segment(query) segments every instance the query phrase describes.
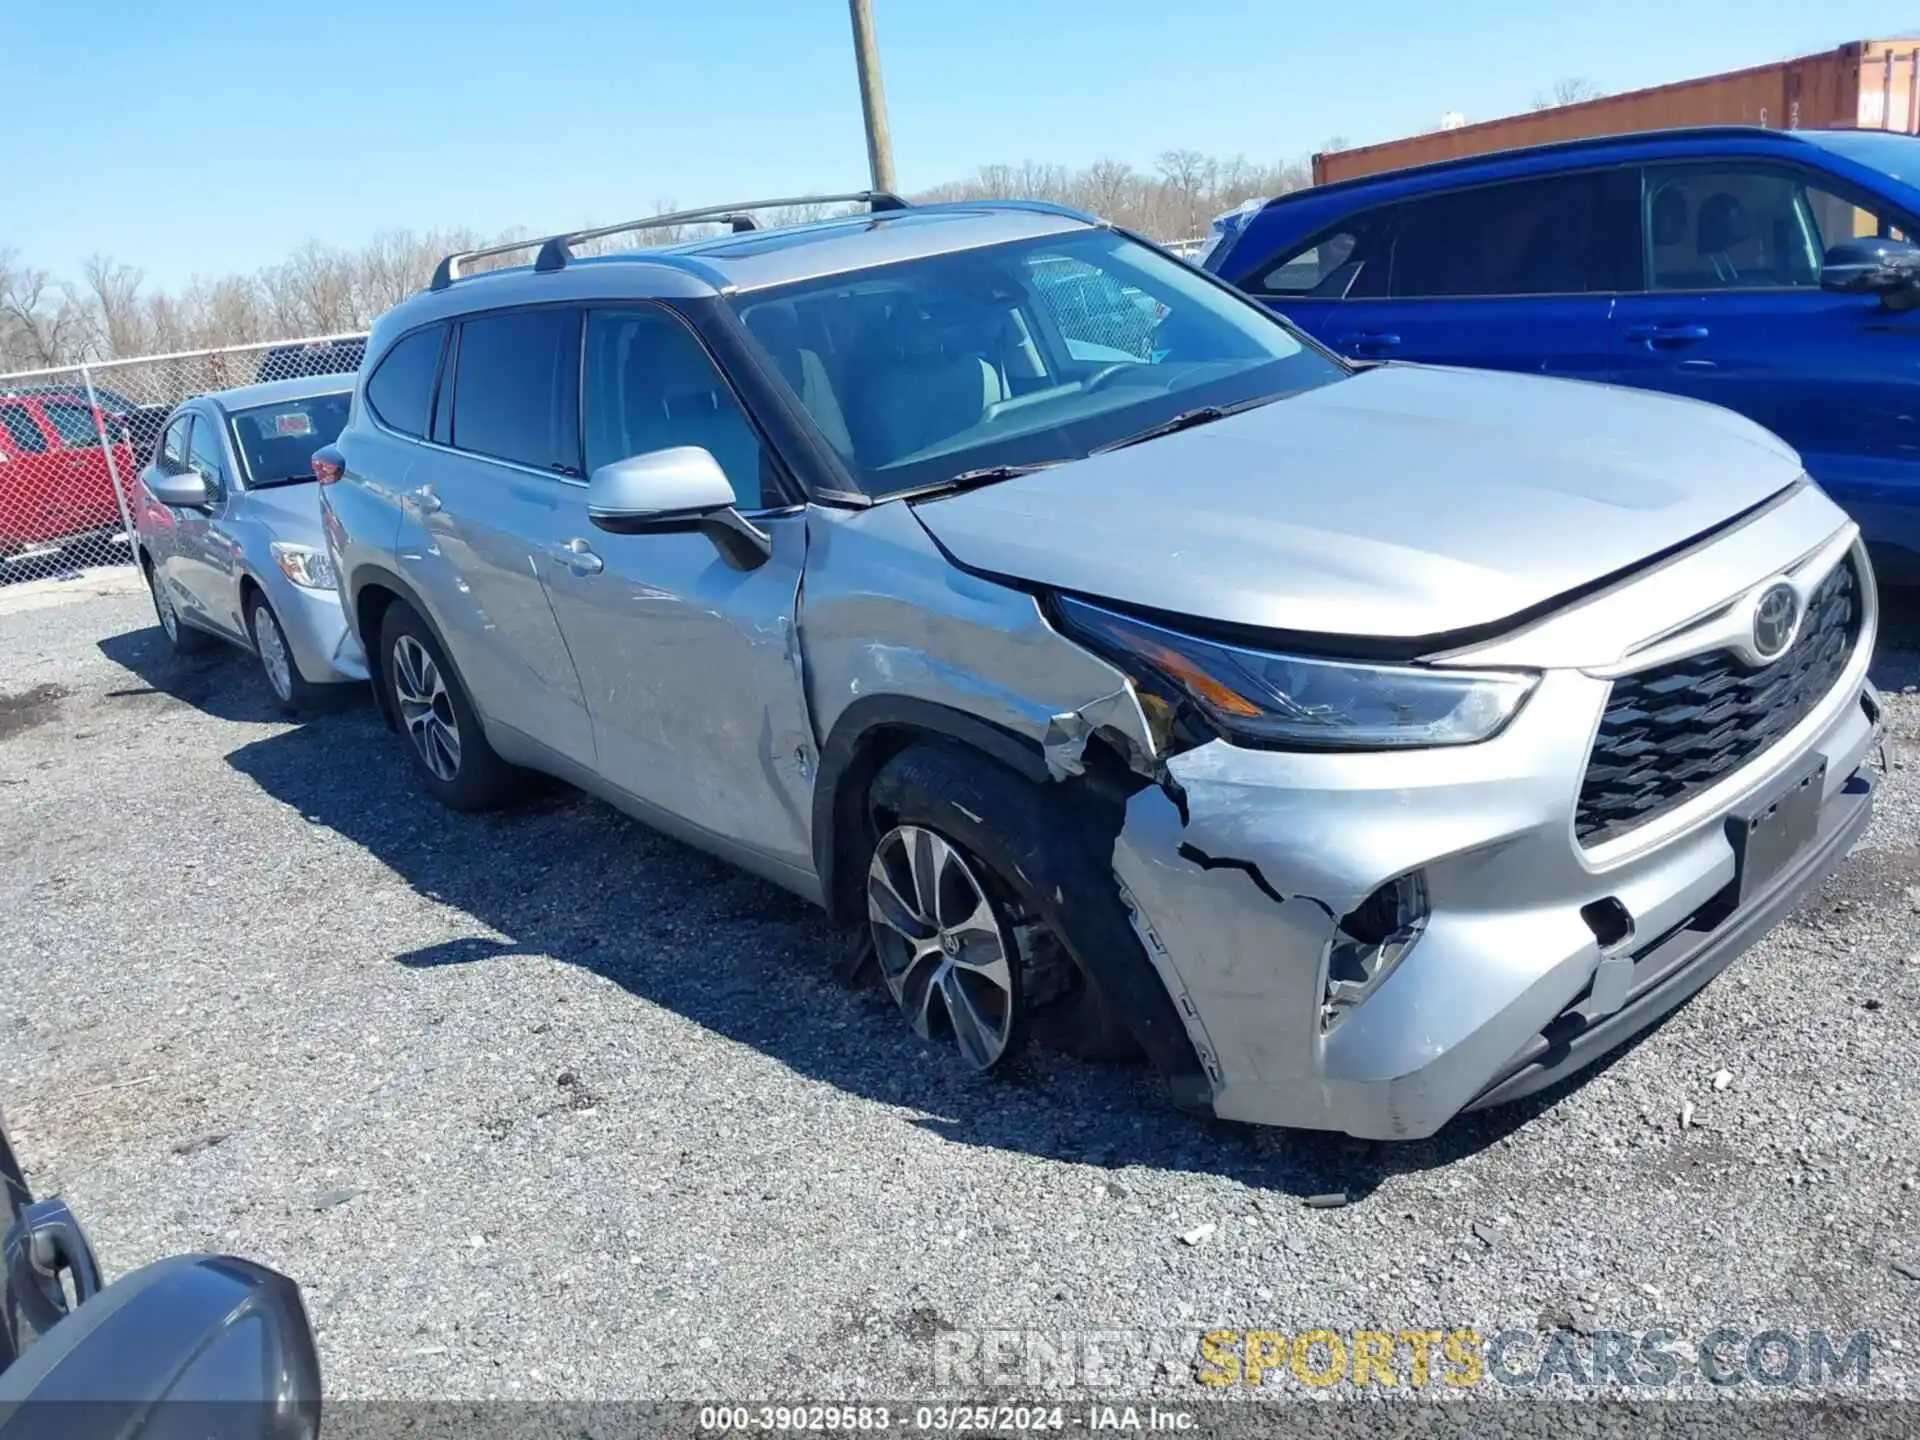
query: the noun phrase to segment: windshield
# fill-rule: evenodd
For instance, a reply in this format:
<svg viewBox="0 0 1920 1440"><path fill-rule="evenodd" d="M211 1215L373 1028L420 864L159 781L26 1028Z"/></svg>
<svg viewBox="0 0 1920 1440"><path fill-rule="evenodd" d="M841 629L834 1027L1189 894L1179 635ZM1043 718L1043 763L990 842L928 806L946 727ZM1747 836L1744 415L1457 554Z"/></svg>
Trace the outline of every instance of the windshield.
<svg viewBox="0 0 1920 1440"><path fill-rule="evenodd" d="M1801 132L1804 138L1849 160L1882 172L1891 178L1909 184L1920 184L1920 138L1903 134L1869 131Z"/></svg>
<svg viewBox="0 0 1920 1440"><path fill-rule="evenodd" d="M346 422L350 396L342 391L235 411L230 418L236 447L249 485L252 489L314 480L311 461L315 451L336 441Z"/></svg>
<svg viewBox="0 0 1920 1440"><path fill-rule="evenodd" d="M883 497L940 484L972 472L1077 459L1197 409L1254 403L1335 381L1346 369L1265 311L1204 279L1160 251L1102 228L935 256L738 295L731 303L866 494Z"/></svg>

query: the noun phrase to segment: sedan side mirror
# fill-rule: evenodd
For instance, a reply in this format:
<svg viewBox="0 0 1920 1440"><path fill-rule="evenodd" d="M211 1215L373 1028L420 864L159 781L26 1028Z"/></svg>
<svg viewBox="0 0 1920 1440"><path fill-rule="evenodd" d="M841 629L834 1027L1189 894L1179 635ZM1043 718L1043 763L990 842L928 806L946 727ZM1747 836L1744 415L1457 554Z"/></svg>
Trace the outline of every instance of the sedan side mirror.
<svg viewBox="0 0 1920 1440"><path fill-rule="evenodd" d="M1842 292L1878 294L1884 299L1920 288L1920 247L1906 241L1873 237L1840 241L1827 251L1820 276L1822 288Z"/></svg>
<svg viewBox="0 0 1920 1440"><path fill-rule="evenodd" d="M145 481L147 489L160 504L175 508L204 508L209 504L210 496L206 480L196 472L188 471L176 474L166 473L156 469L148 474Z"/></svg>
<svg viewBox="0 0 1920 1440"><path fill-rule="evenodd" d="M587 498L588 517L597 528L616 534L681 533L694 530L706 535L729 565L738 570L755 569L773 553L771 539L737 512L735 491L710 451L698 446L678 446L644 453L601 466L590 477Z"/></svg>

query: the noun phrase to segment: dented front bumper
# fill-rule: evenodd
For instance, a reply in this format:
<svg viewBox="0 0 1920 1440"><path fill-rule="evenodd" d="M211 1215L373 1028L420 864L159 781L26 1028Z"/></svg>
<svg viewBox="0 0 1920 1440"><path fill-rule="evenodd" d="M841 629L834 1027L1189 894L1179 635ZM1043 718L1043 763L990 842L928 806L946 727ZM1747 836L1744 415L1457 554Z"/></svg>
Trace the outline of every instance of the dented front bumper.
<svg viewBox="0 0 1920 1440"><path fill-rule="evenodd" d="M1426 1136L1469 1105L1515 1098L1591 1061L1684 1000L1830 872L1866 822L1871 786L1860 770L1876 738L1877 703L1865 677L1871 634L1838 684L1803 722L1752 763L1683 808L1684 823L1583 851L1571 821L1608 681L1574 670L1548 672L1523 713L1497 738L1477 746L1383 754L1257 752L1215 742L1168 761L1169 785L1145 788L1131 798L1114 865L1148 950L1175 998L1212 1085L1212 1110L1224 1118L1390 1139ZM1329 1028L1323 1018L1330 944L1340 919L1385 882L1416 871L1424 879L1430 911L1422 932L1370 995ZM1764 889L1727 908L1737 866L1726 817L1824 760L1818 835ZM1582 909L1612 898L1632 917L1632 934L1605 946Z"/></svg>

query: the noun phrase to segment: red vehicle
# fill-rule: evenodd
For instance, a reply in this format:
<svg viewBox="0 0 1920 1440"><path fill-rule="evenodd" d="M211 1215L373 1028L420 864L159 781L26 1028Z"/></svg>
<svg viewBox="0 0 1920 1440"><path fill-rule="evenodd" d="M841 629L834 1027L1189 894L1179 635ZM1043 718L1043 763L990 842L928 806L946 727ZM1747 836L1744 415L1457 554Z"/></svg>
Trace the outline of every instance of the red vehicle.
<svg viewBox="0 0 1920 1440"><path fill-rule="evenodd" d="M83 393L44 392L0 394L0 557L61 544L95 532L123 529L106 450L101 443L101 420ZM123 439L111 445L112 461L129 484L139 471L131 447Z"/></svg>

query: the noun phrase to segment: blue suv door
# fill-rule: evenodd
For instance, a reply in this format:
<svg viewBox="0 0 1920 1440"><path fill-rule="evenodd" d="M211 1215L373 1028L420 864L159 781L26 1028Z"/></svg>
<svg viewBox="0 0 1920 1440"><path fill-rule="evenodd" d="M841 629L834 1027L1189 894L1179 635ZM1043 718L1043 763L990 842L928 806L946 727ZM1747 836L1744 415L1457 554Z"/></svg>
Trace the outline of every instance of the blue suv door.
<svg viewBox="0 0 1920 1440"><path fill-rule="evenodd" d="M1836 174L1767 158L1713 158L1647 166L1643 175L1643 222L1647 280L1646 293L1622 297L1613 318L1616 373L1621 382L1685 395L1735 409L1776 433L1799 451L1810 473L1860 524L1875 548L1877 566L1891 581L1920 582L1920 316L1920 310L1891 309L1874 296L1822 290L1819 277L1825 252L1839 241L1873 234L1912 239L1916 221Z"/></svg>
<svg viewBox="0 0 1920 1440"><path fill-rule="evenodd" d="M1574 378L1606 379L1611 369L1609 318L1615 293L1638 288L1637 173L1628 167L1465 185L1361 210L1237 279L1239 284L1342 353L1360 359L1395 359L1529 371Z"/></svg>

